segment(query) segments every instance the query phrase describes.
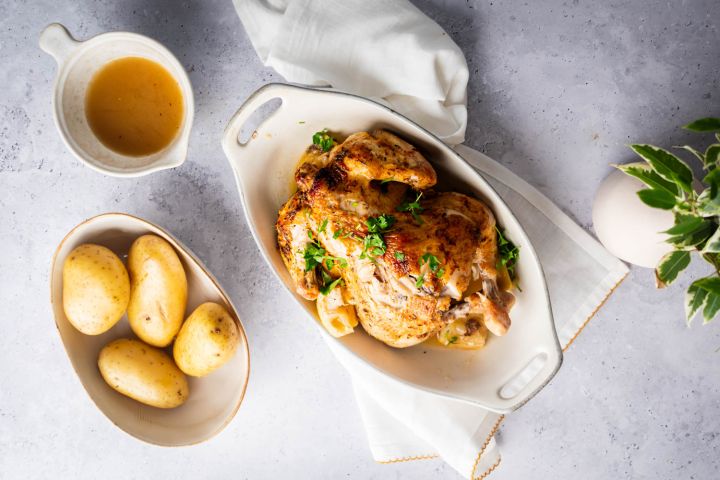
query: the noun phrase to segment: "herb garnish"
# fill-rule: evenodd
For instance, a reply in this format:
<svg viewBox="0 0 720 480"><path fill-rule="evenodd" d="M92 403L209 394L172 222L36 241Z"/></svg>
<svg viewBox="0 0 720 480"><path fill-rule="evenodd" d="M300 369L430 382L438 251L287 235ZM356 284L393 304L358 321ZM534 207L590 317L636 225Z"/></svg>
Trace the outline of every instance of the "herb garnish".
<svg viewBox="0 0 720 480"><path fill-rule="evenodd" d="M334 139L330 135L327 128L315 133L312 138L313 144L318 145L323 152L327 152L332 148L335 143Z"/></svg>
<svg viewBox="0 0 720 480"><path fill-rule="evenodd" d="M449 346L451 344L452 344L456 343L458 340L458 336L454 335L452 336L447 338Z"/></svg>
<svg viewBox="0 0 720 480"><path fill-rule="evenodd" d="M434 273L438 278L443 276L445 272L444 268L441 269L442 265L436 256L430 253L425 253L420 257L419 261L419 265L422 266L427 263L432 273Z"/></svg>
<svg viewBox="0 0 720 480"><path fill-rule="evenodd" d="M421 267L427 263L430 270L437 278L441 278L444 274L445 270L439 260L436 256L430 253L424 253L420 258L418 262L420 267ZM425 274L420 274L417 278L415 284L416 288L420 288L424 284L425 278Z"/></svg>
<svg viewBox="0 0 720 480"><path fill-rule="evenodd" d="M395 210L402 212L410 212L416 222L421 226L424 222L419 214L423 212L424 208L420 205L419 201L422 196L422 192L417 194L417 195L414 201L412 202L407 201L399 205Z"/></svg>
<svg viewBox="0 0 720 480"><path fill-rule="evenodd" d="M342 277L336 278L338 279L333 279L325 270L321 270L322 280L323 280L322 284L319 288L319 292L323 295L328 295L336 286L344 284Z"/></svg>
<svg viewBox="0 0 720 480"><path fill-rule="evenodd" d="M396 251L394 254L394 257L399 261L404 261L405 257L405 255L404 253L400 251Z"/></svg>
<svg viewBox="0 0 720 480"><path fill-rule="evenodd" d="M499 263L498 267L501 265L506 268L512 281L515 279L515 269L519 256L519 248L513 242L506 238L496 226L498 251L499 257L498 261Z"/></svg>
<svg viewBox="0 0 720 480"><path fill-rule="evenodd" d="M326 250L315 241L307 243L303 253L303 257L305 261L305 271L308 272L320 266L320 273L322 278L322 282L319 288L321 294L326 295L336 286L341 282L342 278L333 279L326 270L332 270L336 263L341 268L347 268L347 262L344 258L336 257L328 255Z"/></svg>
<svg viewBox="0 0 720 480"><path fill-rule="evenodd" d="M328 219L324 219L322 222L318 231L320 233L324 233L328 224Z"/></svg>
<svg viewBox="0 0 720 480"><path fill-rule="evenodd" d="M386 245L383 235L395 224L395 218L391 215L383 214L377 217L370 217L366 220L366 224L369 233L365 237L363 241L363 249L360 258L363 259L367 258L374 259L374 257L385 255Z"/></svg>

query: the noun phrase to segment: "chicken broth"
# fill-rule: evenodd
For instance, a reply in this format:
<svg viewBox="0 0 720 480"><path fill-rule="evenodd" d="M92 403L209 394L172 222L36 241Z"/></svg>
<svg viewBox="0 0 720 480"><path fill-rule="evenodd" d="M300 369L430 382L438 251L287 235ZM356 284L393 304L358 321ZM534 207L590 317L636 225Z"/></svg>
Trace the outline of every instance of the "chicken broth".
<svg viewBox="0 0 720 480"><path fill-rule="evenodd" d="M164 67L153 61L138 57L126 57L109 62L94 75L88 87L85 100L85 111L89 126L98 139L108 148L118 153L129 156L146 156L157 152L169 145L179 132L184 115L184 104L180 87L175 79Z"/></svg>

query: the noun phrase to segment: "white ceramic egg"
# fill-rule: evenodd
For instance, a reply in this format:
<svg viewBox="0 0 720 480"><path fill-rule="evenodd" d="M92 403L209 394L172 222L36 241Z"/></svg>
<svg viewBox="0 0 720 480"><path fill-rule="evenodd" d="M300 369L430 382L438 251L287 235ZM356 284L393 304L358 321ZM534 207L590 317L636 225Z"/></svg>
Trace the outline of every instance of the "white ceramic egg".
<svg viewBox="0 0 720 480"><path fill-rule="evenodd" d="M635 193L646 186L640 181L616 169L605 179L598 190L594 202L592 215L595 232L603 245L613 254L623 260L641 267L654 268L662 256L669 252L673 247L663 241L668 237L660 232L673 226L674 220L672 211L652 208L644 204ZM637 166L646 166L643 162Z"/></svg>

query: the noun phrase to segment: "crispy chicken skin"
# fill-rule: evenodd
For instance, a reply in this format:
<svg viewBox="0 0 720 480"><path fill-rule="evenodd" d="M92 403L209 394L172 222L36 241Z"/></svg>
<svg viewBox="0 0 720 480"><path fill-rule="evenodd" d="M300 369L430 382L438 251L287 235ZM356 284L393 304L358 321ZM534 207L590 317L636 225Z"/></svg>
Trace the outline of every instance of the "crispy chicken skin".
<svg viewBox="0 0 720 480"><path fill-rule="evenodd" d="M320 279L315 270L305 271L304 252L309 243L316 241L331 256L346 260L347 265L342 268L335 264L329 273L335 278L342 277L345 285L335 287L346 301L337 304L354 307L359 321L369 334L393 347L408 347L422 342L450 325L462 324L458 330L474 336L465 348L480 348L485 342L477 340L478 331L504 335L511 324L508 314L514 296L497 288L497 252L495 219L489 208L480 201L459 193L437 192L431 189L437 181L434 169L413 146L387 131L354 133L327 153L312 145L305 153L295 173L298 191L280 210L276 226L280 253L300 295L311 300L318 299ZM367 219L390 214L396 221L383 235L385 250L381 255L363 256L363 241L369 234ZM416 199L423 211L398 211L398 205ZM434 267L427 260L428 253L441 264ZM479 291L469 291L471 284L481 285ZM328 315L325 303L322 310Z"/></svg>

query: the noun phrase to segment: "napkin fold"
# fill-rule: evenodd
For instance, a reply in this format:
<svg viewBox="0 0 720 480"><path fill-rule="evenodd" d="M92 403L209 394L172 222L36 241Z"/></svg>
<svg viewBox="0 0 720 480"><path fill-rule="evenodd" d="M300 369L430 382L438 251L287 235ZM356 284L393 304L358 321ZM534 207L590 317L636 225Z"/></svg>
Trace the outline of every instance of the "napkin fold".
<svg viewBox="0 0 720 480"><path fill-rule="evenodd" d="M466 105L467 65L460 49L439 26L407 1L357 0L234 0L235 7L256 51L265 64L272 67L288 81L317 86L327 86L378 100L419 123L449 144L456 145L464 140L467 116ZM505 417L478 407L415 390L377 373L329 341L330 349L351 374L358 405L367 433L371 452L376 462L387 463L440 457L466 478L484 478L500 464L500 450L493 436ZM508 170L481 153L459 144L456 149L496 190L513 211L532 241L544 269L560 343L566 348L626 274L627 268L542 194Z"/></svg>
<svg viewBox="0 0 720 480"><path fill-rule="evenodd" d="M463 142L467 123L466 90L469 73L464 55L443 29L406 0L234 0L235 7L255 49L265 65L272 67L288 81L315 86L328 86L380 101L424 126L451 145Z"/></svg>

